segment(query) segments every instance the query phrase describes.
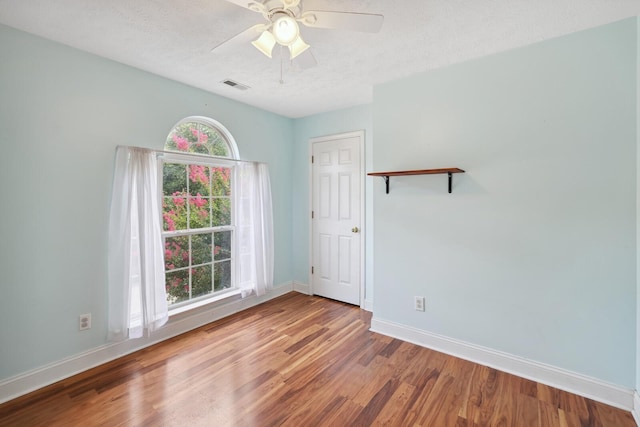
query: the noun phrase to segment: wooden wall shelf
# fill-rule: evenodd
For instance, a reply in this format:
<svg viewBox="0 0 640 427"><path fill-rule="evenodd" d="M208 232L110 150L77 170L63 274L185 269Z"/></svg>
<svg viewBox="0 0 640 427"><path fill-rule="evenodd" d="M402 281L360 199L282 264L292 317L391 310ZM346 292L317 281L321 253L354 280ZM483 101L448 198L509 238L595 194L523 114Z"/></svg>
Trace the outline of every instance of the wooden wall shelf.
<svg viewBox="0 0 640 427"><path fill-rule="evenodd" d="M452 191L452 173L464 173L465 171L461 169L457 168L442 168L440 169L409 170L404 171L376 172L368 173L369 176L379 176L384 178L386 186L386 193L389 194L389 181L391 176L404 176L417 175L440 174L448 174L448 192L451 193Z"/></svg>

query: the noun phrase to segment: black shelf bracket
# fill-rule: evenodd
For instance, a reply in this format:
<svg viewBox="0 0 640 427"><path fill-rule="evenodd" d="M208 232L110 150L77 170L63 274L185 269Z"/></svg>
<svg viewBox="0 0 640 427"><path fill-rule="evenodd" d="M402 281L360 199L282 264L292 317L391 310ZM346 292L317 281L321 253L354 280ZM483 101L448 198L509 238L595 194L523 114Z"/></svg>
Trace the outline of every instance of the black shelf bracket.
<svg viewBox="0 0 640 427"><path fill-rule="evenodd" d="M452 193L452 178L453 174L450 172L448 172L448 193ZM385 175L381 177L384 179L385 183L386 190L386 194L389 194L389 188L390 176L386 175Z"/></svg>

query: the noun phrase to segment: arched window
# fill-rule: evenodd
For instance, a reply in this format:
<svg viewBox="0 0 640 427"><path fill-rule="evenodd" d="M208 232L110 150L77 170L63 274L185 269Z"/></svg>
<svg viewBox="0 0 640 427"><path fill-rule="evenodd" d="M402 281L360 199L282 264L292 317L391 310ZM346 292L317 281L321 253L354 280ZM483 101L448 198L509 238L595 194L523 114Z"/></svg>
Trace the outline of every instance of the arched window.
<svg viewBox="0 0 640 427"><path fill-rule="evenodd" d="M274 251L272 202L268 166L264 163L240 160L235 140L224 127L214 120L202 117L189 117L177 123L170 131L162 152L145 148L117 146L109 226L109 340L119 340L142 336L144 330L151 332L161 327L170 315L236 295L243 297L253 294L260 297L273 288ZM164 270L165 281L159 280Z"/></svg>
<svg viewBox="0 0 640 427"><path fill-rule="evenodd" d="M167 153L161 156L162 172L162 202L163 240L167 298L170 309L180 307L237 289L234 269L236 244L234 173L238 151L233 136L219 123L206 117L189 117L178 122L170 132L165 143L165 150L194 155L190 156Z"/></svg>
<svg viewBox="0 0 640 427"><path fill-rule="evenodd" d="M235 141L227 129L218 122L212 119L198 116L185 118L176 124L168 135L165 145L165 150L170 151L175 151L236 159L240 158Z"/></svg>

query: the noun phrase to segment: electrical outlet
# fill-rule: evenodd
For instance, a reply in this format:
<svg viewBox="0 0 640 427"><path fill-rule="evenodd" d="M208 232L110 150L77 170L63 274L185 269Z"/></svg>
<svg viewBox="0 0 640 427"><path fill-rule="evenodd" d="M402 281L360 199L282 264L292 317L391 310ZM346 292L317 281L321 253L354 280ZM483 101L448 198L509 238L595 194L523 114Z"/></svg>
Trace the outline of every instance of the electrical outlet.
<svg viewBox="0 0 640 427"><path fill-rule="evenodd" d="M414 308L416 311L420 311L424 312L425 310L425 297L421 296L417 296L415 297L414 298Z"/></svg>
<svg viewBox="0 0 640 427"><path fill-rule="evenodd" d="M81 314L79 317L79 329L80 331L85 330L87 330L91 328L91 313L86 313L88 314Z"/></svg>

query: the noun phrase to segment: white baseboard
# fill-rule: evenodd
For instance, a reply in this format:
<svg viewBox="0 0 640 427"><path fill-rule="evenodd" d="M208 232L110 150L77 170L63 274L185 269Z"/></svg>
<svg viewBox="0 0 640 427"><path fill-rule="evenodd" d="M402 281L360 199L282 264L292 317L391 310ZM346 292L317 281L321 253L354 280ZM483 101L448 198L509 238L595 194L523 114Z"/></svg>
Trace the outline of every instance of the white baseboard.
<svg viewBox="0 0 640 427"><path fill-rule="evenodd" d="M467 360L560 389L625 410L630 411L634 408L640 409L640 401L636 400L634 406L634 391L610 384L597 379L495 350L446 337L415 328L375 318L375 313L371 323L371 331L399 339Z"/></svg>
<svg viewBox="0 0 640 427"><path fill-rule="evenodd" d="M228 316L293 291L293 282L287 282L273 288L269 293L260 297L253 295L243 299L238 296L229 298L217 304L213 304L173 316L169 320L166 325L151 336L114 343L109 343L52 363L25 373L9 378L0 382L0 404L5 402L118 358Z"/></svg>
<svg viewBox="0 0 640 427"><path fill-rule="evenodd" d="M373 301L368 299L365 299L364 302L363 309L370 312L373 312Z"/></svg>
<svg viewBox="0 0 640 427"><path fill-rule="evenodd" d="M296 281L294 281L293 284L293 290L302 293L306 295L311 295L311 288L309 284L304 283Z"/></svg>
<svg viewBox="0 0 640 427"><path fill-rule="evenodd" d="M631 411L637 426L640 426L640 395L638 394L638 390L635 390L633 394L633 410Z"/></svg>

